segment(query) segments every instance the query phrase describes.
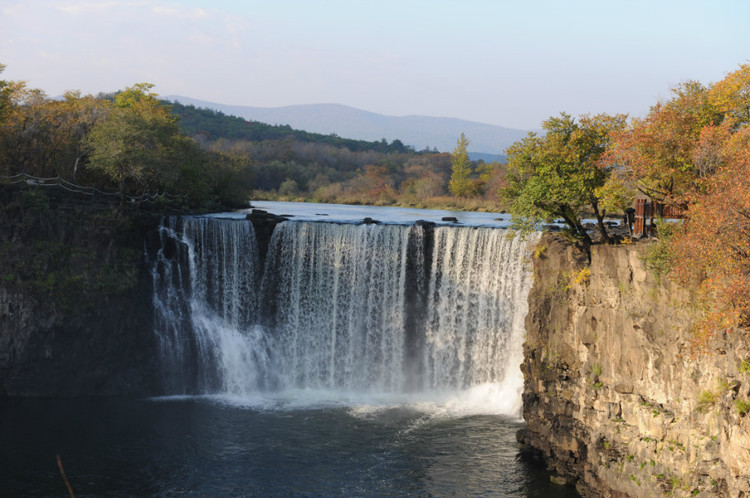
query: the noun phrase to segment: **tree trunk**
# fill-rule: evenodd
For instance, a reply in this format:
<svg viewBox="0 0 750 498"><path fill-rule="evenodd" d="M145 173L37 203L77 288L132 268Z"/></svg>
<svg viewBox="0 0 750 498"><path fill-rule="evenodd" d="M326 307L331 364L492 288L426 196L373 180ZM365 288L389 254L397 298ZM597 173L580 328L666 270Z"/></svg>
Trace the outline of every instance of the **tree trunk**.
<svg viewBox="0 0 750 498"><path fill-rule="evenodd" d="M584 242L584 246L586 250L589 255L590 260L590 248L592 244L592 240L585 229L580 221L576 219L576 227L579 235Z"/></svg>
<svg viewBox="0 0 750 498"><path fill-rule="evenodd" d="M603 212L600 213L598 206L598 199L593 195L591 195L590 199L592 207L594 211L597 221L598 227L601 234L604 242L608 244L612 244L612 240L609 236L606 227L603 222L604 214Z"/></svg>
<svg viewBox="0 0 750 498"><path fill-rule="evenodd" d="M593 242L587 232L578 218L578 216L570 212L570 209L566 206L560 205L558 206L559 212L566 223L581 240L585 251L588 255L590 262L590 248Z"/></svg>
<svg viewBox="0 0 750 498"><path fill-rule="evenodd" d="M80 155L77 155L74 165L73 170L72 176L72 180L75 184L76 180L76 177L77 171L81 157Z"/></svg>
<svg viewBox="0 0 750 498"><path fill-rule="evenodd" d="M121 211L124 207L126 194L125 196L125 180L121 179L119 183L120 199L120 207Z"/></svg>

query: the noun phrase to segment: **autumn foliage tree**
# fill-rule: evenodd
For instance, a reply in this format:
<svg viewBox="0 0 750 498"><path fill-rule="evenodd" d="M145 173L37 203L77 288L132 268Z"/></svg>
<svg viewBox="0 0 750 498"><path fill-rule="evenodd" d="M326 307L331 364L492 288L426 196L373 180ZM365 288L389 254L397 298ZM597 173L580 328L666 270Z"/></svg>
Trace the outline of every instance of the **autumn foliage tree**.
<svg viewBox="0 0 750 498"><path fill-rule="evenodd" d="M5 86L6 100L3 120L0 124L0 161L6 165L12 165L21 171L44 176L53 173L52 165L60 152L49 144L56 142L55 125L56 117L52 106L47 105L44 93L40 90L28 88L24 82L12 81Z"/></svg>
<svg viewBox="0 0 750 498"><path fill-rule="evenodd" d="M74 183L87 157L86 139L96 124L107 116L111 109L111 102L91 95L81 95L81 91L69 91L64 93L63 100L56 102L60 115L65 117L62 127L63 138L64 142L60 145L66 150L66 162L70 177Z"/></svg>
<svg viewBox="0 0 750 498"><path fill-rule="evenodd" d="M50 177L60 176L68 180L75 180L86 157L83 143L94 124L108 113L111 106L109 101L89 95L83 96L78 92L66 92L63 99L49 99L41 90L30 88L22 81L1 81L0 86L0 164L7 173L26 173L37 176Z"/></svg>
<svg viewBox="0 0 750 498"><path fill-rule="evenodd" d="M708 102L721 120L732 130L736 131L750 123L750 64L744 64L737 70L729 74L722 80L714 84L708 93Z"/></svg>
<svg viewBox="0 0 750 498"><path fill-rule="evenodd" d="M693 188L701 173L694 159L696 146L702 130L719 119L719 115L709 101L709 89L700 83L691 81L682 84L673 90L673 97L665 103L655 104L644 119L634 119L629 128L616 134L610 155L612 161L622 166L629 182L645 195L664 205L685 206L685 194Z"/></svg>
<svg viewBox="0 0 750 498"><path fill-rule="evenodd" d="M703 185L702 192L694 197L688 208L686 225L674 237L672 244L672 273L680 281L686 284L698 282L703 312L697 327L699 344L716 331L732 331L739 327L750 325L750 129L746 128L733 137L726 145L727 159Z"/></svg>
<svg viewBox="0 0 750 498"><path fill-rule="evenodd" d="M700 299L700 318L696 324L696 346L703 346L712 334L750 327L750 126L750 65L744 65L717 83L707 86L694 82L687 82L675 88L671 100L653 107L644 119L634 120L629 128L617 134L610 158L619 164L626 178L642 192L658 202L684 208L685 224L678 225L666 244L668 274L686 286L697 288Z"/></svg>
<svg viewBox="0 0 750 498"><path fill-rule="evenodd" d="M4 80L0 80L0 124L5 118L6 111L10 104L10 92L11 94L10 82ZM0 74L2 74L6 67L4 64L0 63Z"/></svg>
<svg viewBox="0 0 750 498"><path fill-rule="evenodd" d="M701 347L712 334L750 327L750 126L750 98L750 66L745 65L708 89L707 99L715 106L717 120L701 129L694 143L694 165L700 174L693 187L686 195L687 201L686 222L672 239L670 256L671 274L685 285L698 285L701 302L701 316L696 326L696 344Z"/></svg>
<svg viewBox="0 0 750 498"><path fill-rule="evenodd" d="M508 158L507 186L500 190L500 195L508 201L517 226L524 228L532 227L539 223L562 218L571 232L588 246L593 242L582 223L581 211L587 209L595 214L603 240L610 241L603 219L606 214L601 195L613 166L601 162L613 134L626 126L625 115L611 115L581 116L578 122L568 114L563 113L557 117L552 117L541 125L546 132L542 137L532 133L506 150Z"/></svg>

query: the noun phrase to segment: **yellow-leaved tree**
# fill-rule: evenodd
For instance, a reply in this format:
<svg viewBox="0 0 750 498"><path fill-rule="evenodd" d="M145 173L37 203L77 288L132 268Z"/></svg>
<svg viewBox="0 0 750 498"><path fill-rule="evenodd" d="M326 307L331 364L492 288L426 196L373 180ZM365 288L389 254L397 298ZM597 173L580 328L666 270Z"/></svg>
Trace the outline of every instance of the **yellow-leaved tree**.
<svg viewBox="0 0 750 498"><path fill-rule="evenodd" d="M121 195L138 190L170 188L179 179L182 161L187 157L196 155L194 143L181 133L175 117L170 112L169 107L157 99L157 95L151 92L152 84L139 83L115 95L113 108L105 118L96 122L86 140L85 146L89 156L89 168L105 174L118 188Z"/></svg>

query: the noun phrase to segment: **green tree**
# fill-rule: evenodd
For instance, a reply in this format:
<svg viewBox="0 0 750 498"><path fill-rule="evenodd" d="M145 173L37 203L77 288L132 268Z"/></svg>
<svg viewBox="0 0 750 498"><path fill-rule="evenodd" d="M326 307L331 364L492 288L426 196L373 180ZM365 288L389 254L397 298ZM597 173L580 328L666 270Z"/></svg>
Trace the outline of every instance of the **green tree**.
<svg viewBox="0 0 750 498"><path fill-rule="evenodd" d="M597 194L604 185L611 172L611 167L602 163L602 159L609 146L610 136L616 131L624 128L627 118L623 115L610 116L605 114L593 116L582 116L578 122L563 112L559 117L552 117L542 124L546 134L542 137L532 133L509 148L506 153L508 157L507 186L500 190L500 196L508 201L517 227L528 229L542 222L562 218L574 235L583 240L587 248L592 241L582 223L581 212L584 208L590 209L597 217L599 229L605 241L610 241L603 219L606 213Z"/></svg>
<svg viewBox="0 0 750 498"><path fill-rule="evenodd" d="M95 97L91 95L82 96L80 91L69 91L64 93L64 99L56 103L60 117L59 122L60 133L63 137L61 148L66 150L66 158L70 164L65 170L75 183L78 171L85 160L87 155L87 151L85 146L86 138L98 121L105 118L111 109L111 104L108 100Z"/></svg>
<svg viewBox="0 0 750 498"><path fill-rule="evenodd" d="M207 161L198 161L199 167L183 167L182 179L178 186L181 192L189 193L191 202L208 201L208 206L213 208L215 203L224 206L239 208L247 207L254 180L254 176L250 158L239 154L227 154L213 151L206 153Z"/></svg>
<svg viewBox="0 0 750 498"><path fill-rule="evenodd" d="M279 187L278 191L279 195L286 196L294 196L299 194L299 185L293 178L288 178L283 181Z"/></svg>
<svg viewBox="0 0 750 498"><path fill-rule="evenodd" d="M10 105L10 95L11 91L9 82L5 80L0 80L0 122L2 122L5 116L7 107ZM0 63L0 75L5 71L6 65Z"/></svg>
<svg viewBox="0 0 750 498"><path fill-rule="evenodd" d="M181 173L180 166L188 157L198 153L192 141L181 133L175 118L171 115L169 107L160 102L150 90L154 86L147 83L139 83L117 94L111 112L103 119L97 121L86 139L86 149L90 159L89 168L103 173L118 185L121 195L136 189L154 189L171 187L179 178Z"/></svg>
<svg viewBox="0 0 750 498"><path fill-rule="evenodd" d="M452 172L449 184L449 189L454 196L459 197L468 197L472 194L473 188L471 177L472 172L471 163L468 155L467 148L470 143L463 132L457 141L457 145L451 155Z"/></svg>

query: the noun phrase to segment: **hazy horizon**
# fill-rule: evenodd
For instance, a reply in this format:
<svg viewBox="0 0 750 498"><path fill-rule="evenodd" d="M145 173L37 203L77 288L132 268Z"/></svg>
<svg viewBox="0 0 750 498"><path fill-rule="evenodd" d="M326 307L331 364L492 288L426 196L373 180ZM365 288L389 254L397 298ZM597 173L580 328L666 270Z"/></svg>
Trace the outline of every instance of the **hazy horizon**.
<svg viewBox="0 0 750 498"><path fill-rule="evenodd" d="M603 112L642 115L659 100L669 97L670 88L684 81L716 82L750 59L750 3L742 0L628 1L597 2L593 0L516 2L469 0L458 5L445 1L382 2L369 4L339 0L298 1L258 0L253 1L87 0L0 1L0 63L8 65L2 79L22 80L54 97L69 89L90 93L113 91L144 81L153 83L159 95L180 95L221 104L269 108L320 103L338 104L389 116L448 117L518 129L537 129L543 119L564 111L574 115Z"/></svg>

